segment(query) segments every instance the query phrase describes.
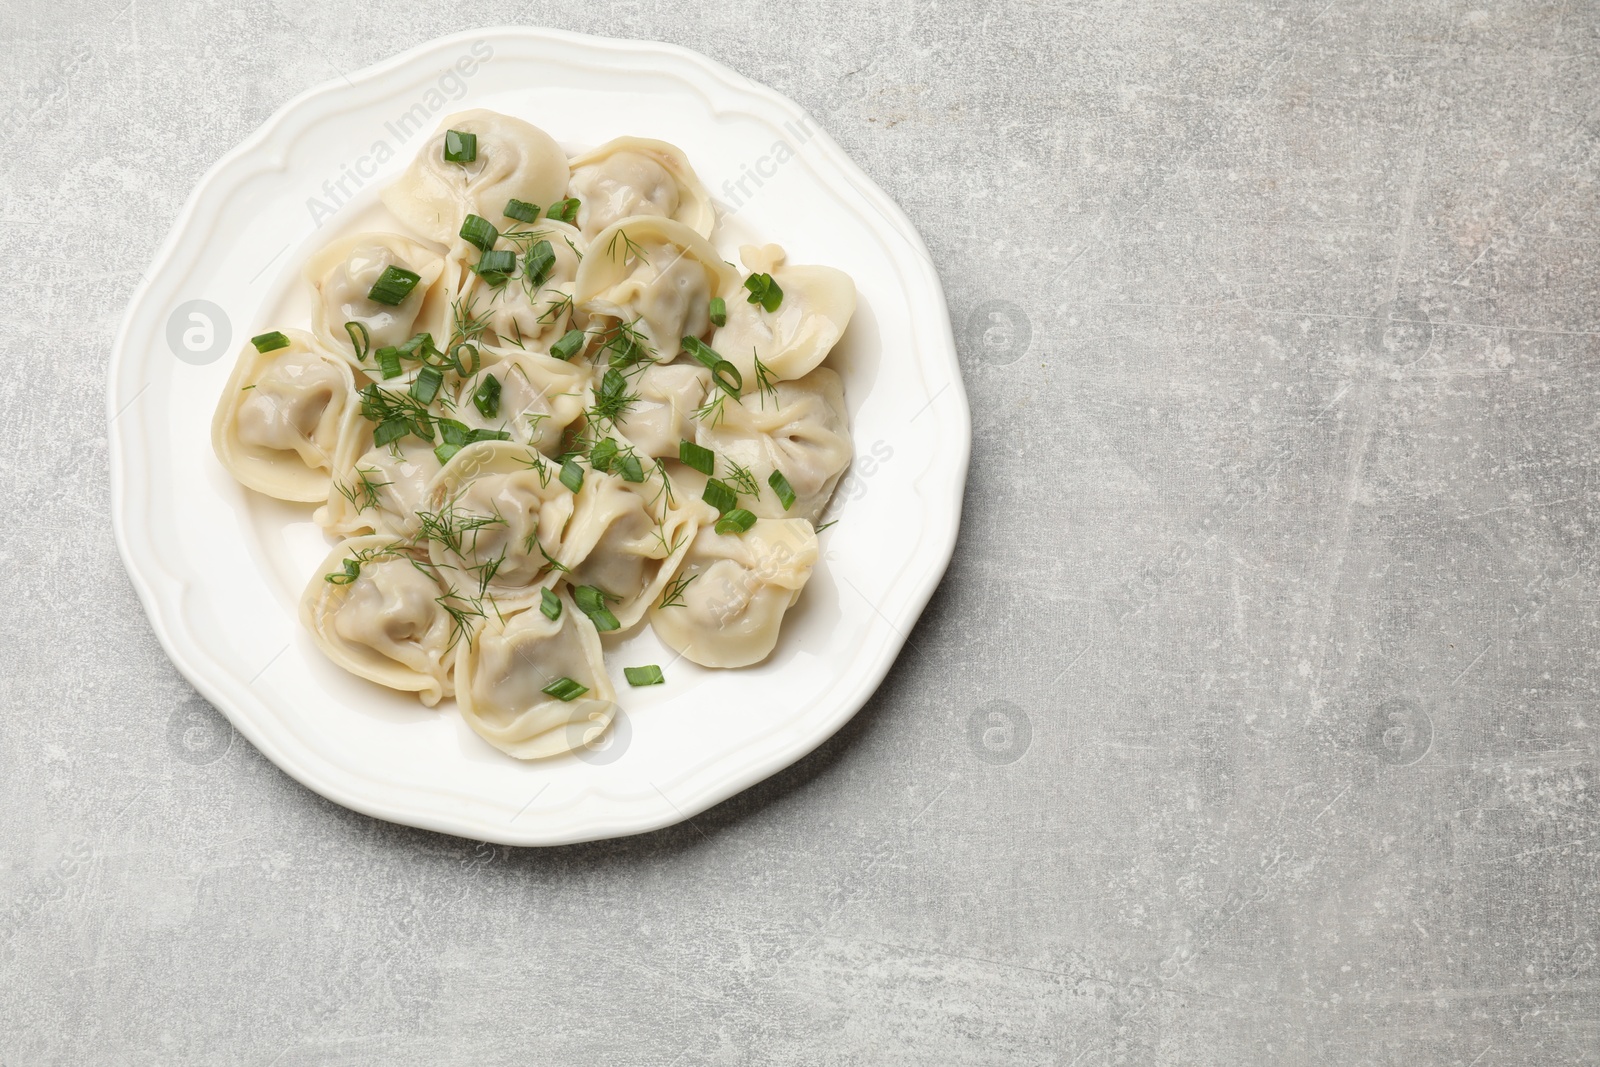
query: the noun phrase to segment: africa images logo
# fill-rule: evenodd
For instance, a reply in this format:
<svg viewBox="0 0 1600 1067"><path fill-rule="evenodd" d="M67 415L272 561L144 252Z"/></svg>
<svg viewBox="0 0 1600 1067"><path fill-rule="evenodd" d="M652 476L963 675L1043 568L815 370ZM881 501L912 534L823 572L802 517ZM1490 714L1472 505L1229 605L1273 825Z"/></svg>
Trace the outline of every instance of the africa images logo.
<svg viewBox="0 0 1600 1067"><path fill-rule="evenodd" d="M340 165L340 174L323 182L320 196L307 197L306 205L314 226L319 227L355 196L397 152L397 148L420 134L425 136L432 131L434 117L451 102L461 100L467 93L467 83L494 54L493 48L487 41L478 40L429 86L417 101L395 118L384 123L384 128L393 139L381 138L373 143L366 153L349 162Z"/></svg>

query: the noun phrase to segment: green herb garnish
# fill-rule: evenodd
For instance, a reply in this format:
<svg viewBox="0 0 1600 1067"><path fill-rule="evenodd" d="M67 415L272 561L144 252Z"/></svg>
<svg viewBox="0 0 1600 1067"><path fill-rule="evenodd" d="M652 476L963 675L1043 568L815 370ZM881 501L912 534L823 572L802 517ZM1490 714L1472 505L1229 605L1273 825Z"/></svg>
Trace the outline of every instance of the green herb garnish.
<svg viewBox="0 0 1600 1067"><path fill-rule="evenodd" d="M288 347L291 343L290 339L280 331L272 331L252 337L250 341L260 354Z"/></svg>
<svg viewBox="0 0 1600 1067"><path fill-rule="evenodd" d="M783 298L783 292L769 273L752 274L745 279L744 287L750 291L747 301L752 304L759 304L769 313L777 310Z"/></svg>
<svg viewBox="0 0 1600 1067"><path fill-rule="evenodd" d="M447 162L467 163L474 162L477 156L477 134L453 130L447 130L443 148L443 159Z"/></svg>
<svg viewBox="0 0 1600 1067"><path fill-rule="evenodd" d="M713 474L715 469L715 453L711 450L683 438L680 442L679 451L679 459L686 465L702 474L709 476Z"/></svg>
<svg viewBox="0 0 1600 1067"><path fill-rule="evenodd" d="M498 414L502 387L499 379L492 374L487 374L472 395L473 404L484 418L495 418Z"/></svg>
<svg viewBox="0 0 1600 1067"><path fill-rule="evenodd" d="M372 301L389 306L397 306L408 297L420 280L419 274L403 267L389 264L382 272L369 290L368 297Z"/></svg>
<svg viewBox="0 0 1600 1067"><path fill-rule="evenodd" d="M536 205L513 198L507 201L504 211L505 216L524 223L533 223L537 220L540 208Z"/></svg>
<svg viewBox="0 0 1600 1067"><path fill-rule="evenodd" d="M657 665L648 665L639 667L624 667L625 678L631 686L640 687L659 684L663 684L664 680L661 668Z"/></svg>
<svg viewBox="0 0 1600 1067"><path fill-rule="evenodd" d="M776 495L786 511L792 507L797 498L796 494L791 485L781 471L775 469L769 476L768 483Z"/></svg>
<svg viewBox="0 0 1600 1067"><path fill-rule="evenodd" d="M492 250L499 236L498 230L487 220L475 214L467 214L460 228L459 236L485 253Z"/></svg>

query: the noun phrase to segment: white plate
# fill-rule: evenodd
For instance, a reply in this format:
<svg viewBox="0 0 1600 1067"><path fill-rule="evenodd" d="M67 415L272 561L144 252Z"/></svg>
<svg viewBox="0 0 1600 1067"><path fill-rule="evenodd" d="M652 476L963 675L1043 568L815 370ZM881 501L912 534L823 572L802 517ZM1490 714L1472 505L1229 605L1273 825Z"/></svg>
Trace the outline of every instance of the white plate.
<svg viewBox="0 0 1600 1067"><path fill-rule="evenodd" d="M272 761L309 787L344 806L390 821L511 845L555 844L637 833L688 818L799 759L838 729L878 686L945 569L956 537L970 445L970 424L943 295L923 244L904 215L793 102L681 47L509 27L447 37L297 97L202 179L134 297L111 358L109 397L113 514L120 551L159 638L178 668ZM848 271L860 289L859 312L830 362L845 378L857 455L829 513L842 521L822 536L823 559L768 662L742 671L705 671L662 650L648 630L607 655L625 709L605 749L528 764L505 757L470 732L448 701L439 711L353 678L326 661L299 627L294 606L327 545L305 507L280 504L241 489L218 464L208 444L210 414L239 347L251 334L304 321L297 269L311 250L378 211L377 190L399 173L446 113L481 106L526 118L570 146L633 132L681 145L723 211L717 243L728 257L753 238L784 244L793 262L822 262ZM663 663L668 685L633 691L619 677L623 664Z"/></svg>

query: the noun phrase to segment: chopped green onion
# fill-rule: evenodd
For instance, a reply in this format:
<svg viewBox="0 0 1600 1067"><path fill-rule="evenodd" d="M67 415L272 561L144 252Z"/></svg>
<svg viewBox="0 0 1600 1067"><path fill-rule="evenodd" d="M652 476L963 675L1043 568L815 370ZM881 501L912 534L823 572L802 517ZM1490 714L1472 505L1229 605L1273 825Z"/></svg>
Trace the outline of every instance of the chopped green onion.
<svg viewBox="0 0 1600 1067"><path fill-rule="evenodd" d="M505 216L525 223L530 223L536 222L540 208L536 205L513 198L508 200L504 210Z"/></svg>
<svg viewBox="0 0 1600 1067"><path fill-rule="evenodd" d="M475 161L477 156L477 137L475 133L447 130L442 157L446 162L469 163Z"/></svg>
<svg viewBox="0 0 1600 1067"><path fill-rule="evenodd" d="M709 478L702 494L702 500L717 509L719 513L724 514L734 509L737 504L737 496L731 488L719 479Z"/></svg>
<svg viewBox="0 0 1600 1067"><path fill-rule="evenodd" d="M663 684L664 680L661 668L657 665L647 665L639 667L624 667L624 674L630 686L639 687L659 684Z"/></svg>
<svg viewBox="0 0 1600 1067"><path fill-rule="evenodd" d="M290 339L280 331L271 331L251 338L251 342L260 354L287 347L291 344Z"/></svg>
<svg viewBox="0 0 1600 1067"><path fill-rule="evenodd" d="M467 214L459 231L460 237L485 252L492 250L499 236L497 229L487 220L475 214Z"/></svg>
<svg viewBox="0 0 1600 1067"><path fill-rule="evenodd" d="M410 396L421 404L431 404L436 398L443 382L443 371L436 366L426 365L420 368L409 389Z"/></svg>
<svg viewBox="0 0 1600 1067"><path fill-rule="evenodd" d="M751 291L747 301L752 304L759 304L768 312L774 312L781 304L784 293L769 273L753 274L745 280L744 287Z"/></svg>
<svg viewBox="0 0 1600 1067"><path fill-rule="evenodd" d="M786 511L792 507L797 498L793 488L781 471L775 469L768 478L768 483L775 493Z"/></svg>
<svg viewBox="0 0 1600 1067"><path fill-rule="evenodd" d="M551 347L551 354L557 358L569 361L582 350L586 342L586 332L578 329L571 329L564 336Z"/></svg>
<svg viewBox="0 0 1600 1067"><path fill-rule="evenodd" d="M460 342L453 347L445 358L462 378L469 378L475 374L479 365L479 351L474 345L464 342ZM467 352L470 359L464 359L460 354L463 349Z"/></svg>
<svg viewBox="0 0 1600 1067"><path fill-rule="evenodd" d="M715 453L711 450L683 438L680 442L679 451L679 458L681 462L700 473L709 476L714 473L715 465Z"/></svg>
<svg viewBox="0 0 1600 1067"><path fill-rule="evenodd" d="M359 577L361 564L358 560L348 558L342 561L342 571L328 574L323 577L328 583L336 585L346 585L350 584Z"/></svg>
<svg viewBox="0 0 1600 1067"><path fill-rule="evenodd" d="M369 290L368 299L389 306L397 306L408 297L420 280L419 274L403 267L389 264L382 272Z"/></svg>
<svg viewBox="0 0 1600 1067"><path fill-rule="evenodd" d="M541 593L541 601L540 608L543 614L552 621L558 620L562 611L562 604L558 596L553 593L549 588L542 588Z"/></svg>
<svg viewBox="0 0 1600 1067"><path fill-rule="evenodd" d="M479 261L472 269L492 287L499 287L514 273L516 265L516 256L512 250L489 250L482 253Z"/></svg>
<svg viewBox="0 0 1600 1067"><path fill-rule="evenodd" d="M407 357L412 357L420 349L425 353L434 348L431 333L422 332L413 336L397 348L400 354Z"/></svg>
<svg viewBox="0 0 1600 1067"><path fill-rule="evenodd" d="M381 369L384 379L391 379L399 376L403 373L400 360L400 352L395 346L385 346L377 351L375 358Z"/></svg>
<svg viewBox="0 0 1600 1067"><path fill-rule="evenodd" d="M582 468L575 459L568 459L563 463L559 477L560 482L574 493L580 492L584 479L584 473Z"/></svg>
<svg viewBox="0 0 1600 1067"><path fill-rule="evenodd" d="M390 419L379 424L374 431L373 438L375 447L385 446L403 437L411 431L411 425L406 419Z"/></svg>
<svg viewBox="0 0 1600 1067"><path fill-rule="evenodd" d="M545 284L556 264L556 258L549 240L540 240L530 247L524 258L524 284L532 289L537 289Z"/></svg>
<svg viewBox="0 0 1600 1067"><path fill-rule="evenodd" d="M726 512L716 523L714 529L717 534L731 534L742 533L748 530L756 520L756 516L748 510L741 508L736 508Z"/></svg>
<svg viewBox="0 0 1600 1067"><path fill-rule="evenodd" d="M606 606L607 599L615 599L594 586L580 585L573 589L573 597L576 604L591 620L598 631L607 632L620 629L619 622Z"/></svg>
<svg viewBox="0 0 1600 1067"><path fill-rule="evenodd" d="M509 430L495 429L475 428L470 431L468 443L477 443L487 441L509 441L511 437Z"/></svg>
<svg viewBox="0 0 1600 1067"><path fill-rule="evenodd" d="M470 443L472 439L472 429L457 420L445 418L437 418L437 422L439 426L442 439L445 444L460 447Z"/></svg>
<svg viewBox="0 0 1600 1067"><path fill-rule="evenodd" d="M575 224L580 203L577 198L566 198L552 204L547 212L547 218L570 224Z"/></svg>
<svg viewBox="0 0 1600 1067"><path fill-rule="evenodd" d="M562 677L543 687L542 692L564 702L568 702L581 696L589 691L587 687L567 677Z"/></svg>
<svg viewBox="0 0 1600 1067"><path fill-rule="evenodd" d="M726 394L737 397L742 389L742 376L738 368L723 358L713 349L697 338L685 335L681 340L682 349L687 352L697 361L711 370L714 381Z"/></svg>
<svg viewBox="0 0 1600 1067"><path fill-rule="evenodd" d="M492 374L486 374L483 380L473 394L472 398L474 405L484 418L495 418L498 413L502 387L500 381Z"/></svg>
<svg viewBox="0 0 1600 1067"><path fill-rule="evenodd" d="M364 322L352 320L345 323L345 329L351 340L358 363L364 362L371 348L370 332Z"/></svg>
<svg viewBox="0 0 1600 1067"><path fill-rule="evenodd" d="M726 325L726 305L724 299L720 297L713 297L709 303L709 318L714 325L721 327Z"/></svg>
<svg viewBox="0 0 1600 1067"><path fill-rule="evenodd" d="M611 438L604 438L592 447L589 457L591 466L595 469L603 472L608 471L619 450L617 442Z"/></svg>
<svg viewBox="0 0 1600 1067"><path fill-rule="evenodd" d="M441 465L448 463L461 449L463 446L459 444L444 443L437 446L433 449L435 455Z"/></svg>
<svg viewBox="0 0 1600 1067"><path fill-rule="evenodd" d="M617 471L625 481L636 484L643 482L645 476L640 458L635 454L630 453L621 457L616 464Z"/></svg>

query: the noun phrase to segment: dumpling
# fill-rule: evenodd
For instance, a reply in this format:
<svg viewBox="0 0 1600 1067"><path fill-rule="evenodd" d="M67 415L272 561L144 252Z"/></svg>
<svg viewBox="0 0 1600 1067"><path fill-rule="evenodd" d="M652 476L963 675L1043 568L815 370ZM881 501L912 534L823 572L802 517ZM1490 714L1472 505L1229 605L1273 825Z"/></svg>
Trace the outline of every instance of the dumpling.
<svg viewBox="0 0 1600 1067"><path fill-rule="evenodd" d="M308 333L294 330L284 331L288 345L263 352L248 344L240 355L213 417L212 442L217 457L235 478L248 487L280 500L315 502L328 495L334 456L344 423L358 412L358 402L352 370L344 360L323 350Z"/></svg>
<svg viewBox="0 0 1600 1067"><path fill-rule="evenodd" d="M784 614L798 598L818 558L818 541L811 523L802 519L759 519L743 534L717 534L711 526L701 527L673 582L677 592L666 607L656 604L650 610L651 625L662 641L686 658L705 667L728 668L747 666L764 660L775 647Z"/></svg>
<svg viewBox="0 0 1600 1067"><path fill-rule="evenodd" d="M715 520L715 510L697 501L675 496L669 505L659 472L653 470L641 484L629 483L618 476L587 469L560 557L572 584L591 586L600 590L621 631L636 624L673 575L701 523Z"/></svg>
<svg viewBox="0 0 1600 1067"><path fill-rule="evenodd" d="M358 322L366 328L369 342L364 362L377 373L371 354L384 347L401 345L419 331L431 333L437 345L444 345L448 336L451 291L444 257L397 233L360 233L334 242L310 258L303 272L312 289L313 332L325 347L344 356L359 367L363 363L345 323ZM370 297L374 286L390 266L414 273L419 278L397 303ZM396 289L379 296L401 296Z"/></svg>
<svg viewBox="0 0 1600 1067"><path fill-rule="evenodd" d="M638 216L623 220L600 232L592 241L576 278L575 299L579 308L592 315L604 315L635 326L660 360L669 361L679 352L683 336L702 337L710 327L709 302L712 297L728 298L740 284L737 270L722 260L708 241L686 225L660 217Z"/></svg>
<svg viewBox="0 0 1600 1067"><path fill-rule="evenodd" d="M513 442L529 445L548 455L555 455L560 449L565 430L582 416L588 401L588 369L538 352L498 351L484 350L485 363L476 374L462 382L451 416L471 428L506 431ZM486 386L492 376L495 386Z"/></svg>
<svg viewBox="0 0 1600 1067"><path fill-rule="evenodd" d="M544 208L563 197L570 177L565 154L549 135L527 122L488 110L476 109L448 116L401 177L381 193L384 204L405 225L425 238L448 245L456 238L466 214L478 214L499 226L510 198ZM476 134L476 156L472 162L450 162L443 155L448 131Z"/></svg>
<svg viewBox="0 0 1600 1067"><path fill-rule="evenodd" d="M410 434L385 446L373 446L373 423L361 417L348 420L336 454L337 458L326 504L314 514L314 519L327 533L346 538L368 531L395 537L411 537L417 530L417 511L425 506L426 490L442 467L431 444Z"/></svg>
<svg viewBox="0 0 1600 1067"><path fill-rule="evenodd" d="M782 266L785 256L779 245L743 246L740 256L749 272L770 274L782 290L782 301L773 313L741 296L727 301L727 323L716 331L711 346L740 371L746 394L759 388L754 366L757 356L774 379L800 379L820 364L844 333L856 307L856 287L848 274L826 266Z"/></svg>
<svg viewBox="0 0 1600 1067"><path fill-rule="evenodd" d="M817 368L799 380L778 382L770 393L745 395L740 401L730 397L722 404L720 416L700 418L696 433L696 443L717 453L719 476L733 462L749 469L759 493L753 498L741 495L739 505L761 518L802 518L815 522L826 506L834 488L853 456L841 379L831 368ZM793 506L786 510L769 481L774 470L781 472L796 496Z"/></svg>
<svg viewBox="0 0 1600 1067"><path fill-rule="evenodd" d="M392 539L381 535L350 539L335 547L312 577L300 601L300 619L328 659L357 675L396 690L416 692L424 704L432 706L453 693L452 673L457 650L481 614L469 601L449 596L413 559L397 549Z"/></svg>
<svg viewBox="0 0 1600 1067"><path fill-rule="evenodd" d="M501 610L514 611L539 599L539 583L552 568L551 560L560 559L568 524L574 513L575 496L559 479L559 468L534 450L509 442L483 442L465 446L445 465L428 490L427 508L421 516L419 536L426 539L428 556L443 581L459 589L470 589L476 597L492 596Z"/></svg>
<svg viewBox="0 0 1600 1067"><path fill-rule="evenodd" d="M616 427L641 456L677 458L681 441L695 439L694 413L705 401L711 381L711 372L705 367L689 363L651 364L630 385L637 398L617 420Z"/></svg>
<svg viewBox="0 0 1600 1067"><path fill-rule="evenodd" d="M461 305L483 328L481 339L494 345L546 351L573 325L574 307L573 298L574 282L588 242L572 226L546 220L531 229L523 226L512 232L515 239L499 238L495 249L514 252L517 261L514 275L495 285L470 268L481 259L477 247L459 242L454 253L460 257ZM531 264L537 273L528 273Z"/></svg>
<svg viewBox="0 0 1600 1067"><path fill-rule="evenodd" d="M491 622L458 657L455 676L458 707L471 728L495 747L519 759L536 759L559 755L591 744L607 729L616 713L615 693L606 672L596 628L565 593L558 594L559 614L554 620L537 607ZM578 694L563 701L561 694Z"/></svg>
<svg viewBox="0 0 1600 1067"><path fill-rule="evenodd" d="M578 226L591 237L624 218L636 216L659 216L680 222L709 239L716 221L710 197L683 152L667 142L635 137L620 137L571 160L570 194L579 199Z"/></svg>

